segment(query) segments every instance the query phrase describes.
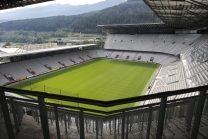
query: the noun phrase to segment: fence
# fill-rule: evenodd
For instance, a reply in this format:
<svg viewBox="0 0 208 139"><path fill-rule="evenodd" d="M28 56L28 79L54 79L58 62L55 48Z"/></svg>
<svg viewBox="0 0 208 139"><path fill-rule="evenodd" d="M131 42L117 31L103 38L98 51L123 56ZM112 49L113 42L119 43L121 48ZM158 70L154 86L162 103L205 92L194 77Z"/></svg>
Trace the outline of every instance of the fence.
<svg viewBox="0 0 208 139"><path fill-rule="evenodd" d="M180 123L184 123L185 127L183 134L190 135L191 139L197 138L200 129L202 115L207 113L208 105L208 94L207 96L208 85L205 86L166 92L136 97L122 99L109 101L101 101L69 96L64 96L39 92L35 92L1 87L0 98L0 103L8 135L11 139L15 138L12 126L10 115L12 114L16 132L20 131L20 126L23 116L22 109L25 108L30 109L32 115L38 123L41 123L43 137L46 139L51 139L51 127L48 122L55 123L56 138L60 139L63 135L60 127L61 122L64 126L64 136L72 138L82 138L80 139L89 138L122 138L120 139L129 138L154 138L159 139L168 136L167 126L171 120L180 120ZM47 99L52 99L83 104L88 104L94 106L98 106L106 108L131 103L155 99L159 99L161 102L147 105L123 109L108 111L100 110L96 110L88 108L84 108L77 106L68 106L60 104L49 103L45 101ZM29 100L20 98L8 97L4 96L6 91L9 92L13 92L17 94L34 96L38 98L37 100ZM175 95L190 93L191 92L200 91L198 96L177 99L168 101L168 97ZM8 106L10 106L11 114L9 113ZM204 133L200 133L200 135Z"/></svg>
<svg viewBox="0 0 208 139"><path fill-rule="evenodd" d="M50 93L60 95L64 95L76 97L79 97L79 94L77 93L73 93L69 91L61 89L50 87L49 86L36 83L32 82L25 82L23 83L17 84L13 87L11 88L16 88L26 90L35 91L44 92L50 94ZM62 100L50 99L45 99L46 102L52 102L58 104L62 104L75 106L79 106L79 104L74 102L69 102L71 103ZM37 99L37 97L31 96L27 96L35 99Z"/></svg>

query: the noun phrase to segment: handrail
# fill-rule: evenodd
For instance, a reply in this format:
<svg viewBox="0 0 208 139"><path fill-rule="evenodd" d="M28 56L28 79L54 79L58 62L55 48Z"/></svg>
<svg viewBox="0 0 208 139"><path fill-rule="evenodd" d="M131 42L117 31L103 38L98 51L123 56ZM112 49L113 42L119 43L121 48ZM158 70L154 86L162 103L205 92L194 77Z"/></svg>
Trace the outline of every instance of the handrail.
<svg viewBox="0 0 208 139"><path fill-rule="evenodd" d="M191 138L193 139L197 137L199 127L203 110L205 102L205 99L207 99L207 95L208 85L199 87L191 88L180 90L170 91L142 96L138 96L129 98L125 98L116 100L105 101L74 97L70 96L63 96L55 94L49 94L44 92L32 91L23 90L3 87L0 87L0 97L1 101L0 101L2 108L4 116L4 120L6 123L6 127L8 134L9 138L14 138L14 133L12 129L12 123L9 114L8 105L7 107L8 102L8 98L12 98L10 100L12 107L14 107L14 101L21 104L21 99L24 105L28 100L24 102L24 99L21 98L19 102L18 102L18 98L10 97L5 96L5 92L10 92L25 95L32 95L38 97L38 100L32 100L31 103L27 103L31 106L35 104L38 108L40 115L42 129L44 138L49 139L50 137L48 123L47 110L51 110L54 111L55 115L57 130L57 136L61 137L60 136L60 132L57 120L58 122L58 111L67 109L67 108L71 109L75 109L75 111L68 111L71 112L75 112L78 117L80 130L79 129L80 139L82 139L85 137L84 124L84 116L91 116L99 118L109 119L113 118L113 119L121 117L122 122L122 126L121 124L122 131L121 133L122 139L124 139L125 135L125 118L128 118L128 114L138 114L138 111L141 112L145 111L149 113L149 116L151 120L151 113L155 110L153 109L158 110L158 122L157 127L156 138L162 138L163 128L165 120L166 108L170 106L181 104L189 103L190 101L198 99L195 117L193 127ZM99 106L104 107L109 107L124 104L135 102L148 100L155 99L160 99L161 102L152 104L122 109L110 111L94 110L87 108L78 107L74 106L65 106L58 104L47 103L43 100L46 98L53 99L57 99L65 101L69 101L73 102ZM193 92L200 92L198 96L190 97L194 99L184 98L185 101L181 101L181 99L167 101L168 96L172 96L175 95L188 93ZM17 122L18 118L14 116L16 131L19 131L19 126ZM150 130L151 122L152 121L148 119L148 133ZM12 115L16 115L15 108ZM188 120L189 124L193 120ZM190 112L193 112L193 108ZM94 111L96 113L90 113ZM188 118L193 118L189 116ZM146 136L149 137L149 134Z"/></svg>
<svg viewBox="0 0 208 139"><path fill-rule="evenodd" d="M89 108L86 108L74 106L70 106L62 104L55 104L47 102L46 101L46 105L51 106L56 106L60 108L62 107L76 110L82 110L88 112L92 112L95 114L93 115L100 114L109 115L122 112L123 111L130 111L143 108L149 108L151 106L159 106L160 104L159 102L155 103L149 104L138 106L126 108L119 109L107 111L101 110L97 110ZM30 102L32 106L33 103L38 103L37 100L30 100L21 98L17 98L12 96L6 96L6 98L10 99L12 98L13 100L17 100L17 102L20 101L20 103L29 102L28 105ZM197 96L190 96L192 97L183 98L175 100L171 100L167 102L169 103L172 103L189 100L195 98L199 97Z"/></svg>
<svg viewBox="0 0 208 139"><path fill-rule="evenodd" d="M83 98L78 97L68 96L53 94L49 94L44 92L23 90L10 88L2 87L0 87L1 92L2 91L6 91L20 94L25 95L31 95L39 97L54 99L58 99L60 100L73 102L86 104L99 106L104 107L110 107L118 105L126 104L134 102L142 101L159 98L162 98L175 95L188 93L192 92L208 90L208 85L204 85L206 86L202 86L191 88L180 90L169 91L160 93L151 94L142 96L138 96L134 97L120 99L107 101L98 100Z"/></svg>

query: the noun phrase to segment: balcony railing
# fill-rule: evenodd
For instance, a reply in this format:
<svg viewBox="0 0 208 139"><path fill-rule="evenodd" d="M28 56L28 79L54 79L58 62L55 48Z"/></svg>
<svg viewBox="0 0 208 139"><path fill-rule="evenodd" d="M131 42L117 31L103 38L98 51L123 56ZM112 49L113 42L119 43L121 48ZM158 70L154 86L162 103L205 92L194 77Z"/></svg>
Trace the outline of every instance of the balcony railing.
<svg viewBox="0 0 208 139"><path fill-rule="evenodd" d="M32 115L39 124L39 117L40 119L44 139L50 139L50 129L49 120L55 121L56 127L56 138L61 139L60 128L60 119L61 117L65 124L65 133L68 134L67 122L71 123L71 119L74 119L74 125L77 129L77 132L73 134L78 138L84 139L85 138L99 138L100 135L104 138L129 138L134 133L142 133L142 136L148 139L151 135L158 139L163 138L165 126L173 117L184 117L184 121L186 126L186 131L191 134L190 138L193 139L197 138L201 120L202 114L207 112L208 106L208 93L207 95L208 85L204 86L180 90L166 92L134 97L115 100L105 101L82 98L52 94L42 92L30 91L8 88L4 87L0 87L0 104L8 136L10 139L14 139L15 137L12 124L14 124L16 132L20 132L20 126L23 116L23 109L25 108L30 109ZM136 102L158 99L161 101L156 103L128 108L113 110L110 111L98 110L88 108L84 108L76 106L68 106L59 104L47 103L44 99L53 99L61 101L65 101L91 105L106 108ZM37 97L37 99L32 100L7 96L6 97L5 92L10 92L22 95L27 95ZM168 97L174 96L176 95L183 95L180 99L168 101ZM192 93L193 92L199 92L199 95L188 97L184 97L184 94ZM133 129L133 125L139 127ZM11 120L10 116L12 114L13 120ZM155 128L152 128L153 124Z"/></svg>

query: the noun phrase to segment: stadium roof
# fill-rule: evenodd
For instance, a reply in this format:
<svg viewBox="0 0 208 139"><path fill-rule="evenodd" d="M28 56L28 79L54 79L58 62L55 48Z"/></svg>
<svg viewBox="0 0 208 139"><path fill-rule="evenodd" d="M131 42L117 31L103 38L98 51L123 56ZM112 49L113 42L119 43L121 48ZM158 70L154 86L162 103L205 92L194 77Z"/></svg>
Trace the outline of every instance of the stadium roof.
<svg viewBox="0 0 208 139"><path fill-rule="evenodd" d="M131 34L148 33L174 33L174 29L170 28L168 25L159 23L152 23L150 24L146 23L142 23L140 24L120 24L104 25L98 25L98 27L100 27L104 29L109 33L113 34L117 33L115 34Z"/></svg>
<svg viewBox="0 0 208 139"><path fill-rule="evenodd" d="M53 1L51 0L1 0L0 5L0 10L8 9L12 8L23 7L29 5L40 3L44 2Z"/></svg>
<svg viewBox="0 0 208 139"><path fill-rule="evenodd" d="M21 52L25 52L27 51L19 48L0 48L0 53L13 53ZM1 55L2 54L0 54L0 55Z"/></svg>
<svg viewBox="0 0 208 139"><path fill-rule="evenodd" d="M169 26L176 29L193 29L191 30L206 28L208 27L208 0L143 0L161 19L161 20Z"/></svg>
<svg viewBox="0 0 208 139"><path fill-rule="evenodd" d="M61 47L51 48L41 49L29 51L24 51L12 53L0 53L0 58L12 57L26 55L36 54L49 52L67 50L77 48L81 48L85 47L96 46L96 44L86 44L88 45L83 45L67 46Z"/></svg>

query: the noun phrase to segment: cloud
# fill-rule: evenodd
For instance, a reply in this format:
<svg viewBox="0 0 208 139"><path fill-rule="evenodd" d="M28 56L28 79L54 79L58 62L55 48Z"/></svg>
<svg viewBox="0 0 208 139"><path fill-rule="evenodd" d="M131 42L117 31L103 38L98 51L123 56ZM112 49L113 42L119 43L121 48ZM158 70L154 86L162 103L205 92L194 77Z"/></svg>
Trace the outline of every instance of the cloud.
<svg viewBox="0 0 208 139"><path fill-rule="evenodd" d="M77 5L92 4L97 3L102 1L106 1L104 0L54 0L56 1L45 2L37 4L27 6L23 7L13 8L14 9L1 10L0 13L3 13L18 10L16 9L28 8L32 8L37 7L44 6L56 3L60 4L64 4Z"/></svg>
<svg viewBox="0 0 208 139"><path fill-rule="evenodd" d="M91 4L96 3L102 1L106 1L104 0L56 0L55 3L65 4L78 5Z"/></svg>

